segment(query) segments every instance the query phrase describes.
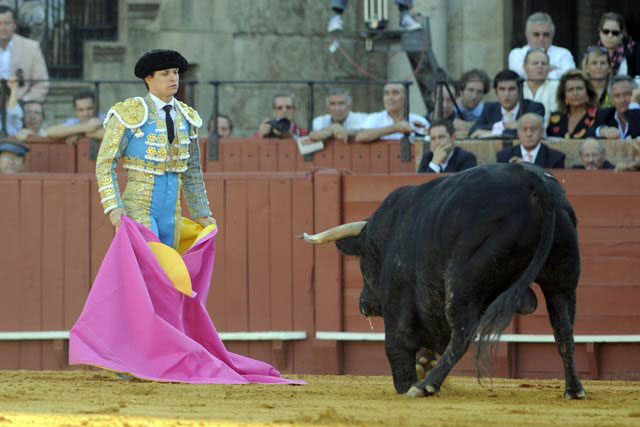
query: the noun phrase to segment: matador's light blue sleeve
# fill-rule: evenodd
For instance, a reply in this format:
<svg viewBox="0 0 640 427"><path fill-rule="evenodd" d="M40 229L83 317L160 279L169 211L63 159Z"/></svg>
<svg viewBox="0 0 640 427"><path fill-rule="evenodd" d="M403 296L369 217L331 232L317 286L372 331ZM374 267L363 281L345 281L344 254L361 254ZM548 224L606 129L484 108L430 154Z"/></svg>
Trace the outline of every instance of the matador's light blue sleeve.
<svg viewBox="0 0 640 427"><path fill-rule="evenodd" d="M190 212L192 218L204 217L212 215L209 205L201 169L199 146L197 131L193 125L189 125L190 131L190 148L189 146L190 155L187 164L187 169L183 174L183 190Z"/></svg>
<svg viewBox="0 0 640 427"><path fill-rule="evenodd" d="M96 173L101 201L105 214L116 208L124 208L120 195L117 178L115 171L117 165L117 161L121 156L129 141L131 131L125 127L119 119L113 114L108 121L105 130L105 135L101 143L96 163Z"/></svg>

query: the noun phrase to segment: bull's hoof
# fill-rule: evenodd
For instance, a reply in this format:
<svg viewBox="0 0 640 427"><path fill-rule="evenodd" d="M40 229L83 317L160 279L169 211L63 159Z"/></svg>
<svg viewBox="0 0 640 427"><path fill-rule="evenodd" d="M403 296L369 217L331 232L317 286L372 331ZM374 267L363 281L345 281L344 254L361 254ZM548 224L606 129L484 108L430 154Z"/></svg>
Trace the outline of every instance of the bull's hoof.
<svg viewBox="0 0 640 427"><path fill-rule="evenodd" d="M424 368L421 364L416 364L416 372L417 380L420 381L424 379L426 375L426 372Z"/></svg>
<svg viewBox="0 0 640 427"><path fill-rule="evenodd" d="M407 393L406 393L408 397L416 398L417 397L423 397L425 396L425 392L419 388L415 386L412 386L408 391Z"/></svg>
<svg viewBox="0 0 640 427"><path fill-rule="evenodd" d="M434 395L437 391L436 388L430 385L427 385L424 390L423 390L418 387L414 385L409 389L407 393L406 393L408 397L422 397Z"/></svg>
<svg viewBox="0 0 640 427"><path fill-rule="evenodd" d="M588 397L584 389L581 389L576 391L574 390L565 390L564 397L565 400L584 400Z"/></svg>

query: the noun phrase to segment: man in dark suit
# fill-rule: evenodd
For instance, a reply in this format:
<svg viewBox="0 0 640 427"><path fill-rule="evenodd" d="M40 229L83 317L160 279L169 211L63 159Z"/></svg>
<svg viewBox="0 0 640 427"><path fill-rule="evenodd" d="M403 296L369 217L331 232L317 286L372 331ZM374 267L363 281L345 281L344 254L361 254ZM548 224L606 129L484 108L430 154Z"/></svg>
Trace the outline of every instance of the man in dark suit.
<svg viewBox="0 0 640 427"><path fill-rule="evenodd" d="M452 173L468 169L477 165L477 161L475 155L459 147L454 146L455 139L454 132L454 127L452 121L438 120L433 121L429 130L431 151L424 152L418 169L418 173Z"/></svg>
<svg viewBox="0 0 640 427"><path fill-rule="evenodd" d="M628 108L631 101L634 88L634 83L632 78L626 75L620 75L614 77L611 81L608 88L610 97L612 99L613 107L601 109L597 111L594 125L590 134L599 138L614 139L622 139L635 138L640 136L640 110Z"/></svg>
<svg viewBox="0 0 640 427"><path fill-rule="evenodd" d="M518 132L517 136L521 143L515 146L507 148L497 153L497 162L502 163L512 163L525 161L536 164L544 168L564 168L565 154L559 151L550 148L541 142L544 134L543 117L535 113L526 113L519 119Z"/></svg>
<svg viewBox="0 0 640 427"><path fill-rule="evenodd" d="M571 167L574 169L598 170L601 169L614 169L615 165L606 160L606 148L602 142L592 138L587 138L578 146L578 151L582 164L577 164Z"/></svg>
<svg viewBox="0 0 640 427"><path fill-rule="evenodd" d="M543 104L528 100L521 100L521 90L519 82L519 76L516 72L509 70L503 70L495 76L493 84L498 102L486 102L480 117L472 127L470 131L471 138L479 138L495 136L500 137L504 136L516 138L518 125L517 120L523 115L530 112L538 114L544 117L545 111Z"/></svg>

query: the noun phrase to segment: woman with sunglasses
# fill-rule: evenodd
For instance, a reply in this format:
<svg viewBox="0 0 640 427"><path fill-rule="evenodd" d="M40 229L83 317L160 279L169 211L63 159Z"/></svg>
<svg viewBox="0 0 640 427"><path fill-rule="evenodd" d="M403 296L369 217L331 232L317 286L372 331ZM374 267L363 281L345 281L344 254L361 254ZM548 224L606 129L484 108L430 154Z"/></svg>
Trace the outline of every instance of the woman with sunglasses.
<svg viewBox="0 0 640 427"><path fill-rule="evenodd" d="M600 39L598 45L607 49L611 63L613 75L628 75L633 77L640 74L640 46L627 36L626 28L623 17L619 14L614 12L608 12L603 15L600 21L599 28L599 35Z"/></svg>
<svg viewBox="0 0 640 427"><path fill-rule="evenodd" d="M561 77L557 92L557 99L558 111L551 114L547 130L547 136L569 139L582 139L588 137L595 122L595 118L597 110L597 105L596 92L589 80L582 71L576 69L568 71Z"/></svg>
<svg viewBox="0 0 640 427"><path fill-rule="evenodd" d="M611 107L612 105L607 89L612 72L611 61L608 54L608 50L604 47L600 46L589 46L582 61L582 70L589 79L596 91L599 108Z"/></svg>

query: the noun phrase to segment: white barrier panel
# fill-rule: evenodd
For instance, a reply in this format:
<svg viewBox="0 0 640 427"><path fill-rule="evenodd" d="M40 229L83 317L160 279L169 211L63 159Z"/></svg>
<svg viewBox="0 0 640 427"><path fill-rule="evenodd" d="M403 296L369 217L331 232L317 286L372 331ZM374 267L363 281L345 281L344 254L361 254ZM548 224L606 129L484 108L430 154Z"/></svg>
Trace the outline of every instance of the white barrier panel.
<svg viewBox="0 0 640 427"><path fill-rule="evenodd" d="M219 335L223 341L278 341L303 340L307 338L307 331L265 331L261 332L220 332ZM17 331L15 332L0 332L0 341L23 340L42 340L69 339L69 331Z"/></svg>

